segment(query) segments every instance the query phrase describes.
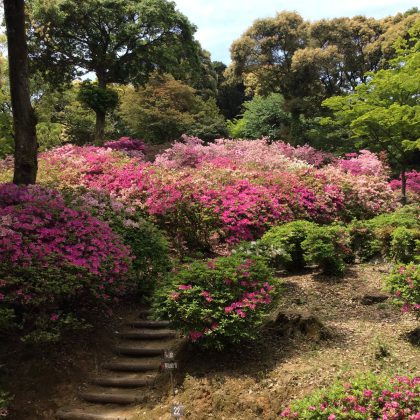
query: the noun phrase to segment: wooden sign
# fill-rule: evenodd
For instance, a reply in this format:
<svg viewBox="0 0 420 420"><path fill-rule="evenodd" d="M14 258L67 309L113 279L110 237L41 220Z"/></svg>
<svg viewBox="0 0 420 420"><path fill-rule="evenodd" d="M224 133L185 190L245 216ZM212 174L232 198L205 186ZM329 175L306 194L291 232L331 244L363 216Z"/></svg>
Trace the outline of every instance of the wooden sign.
<svg viewBox="0 0 420 420"><path fill-rule="evenodd" d="M173 370L178 369L178 363L173 361L169 362L164 362L163 364L163 368L166 370Z"/></svg>

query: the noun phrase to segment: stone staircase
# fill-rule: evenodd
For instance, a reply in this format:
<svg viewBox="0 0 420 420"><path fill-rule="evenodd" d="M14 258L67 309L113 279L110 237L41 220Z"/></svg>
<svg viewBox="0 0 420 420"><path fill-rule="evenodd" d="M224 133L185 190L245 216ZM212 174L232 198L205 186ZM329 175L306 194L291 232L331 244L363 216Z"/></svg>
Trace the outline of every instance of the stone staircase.
<svg viewBox="0 0 420 420"><path fill-rule="evenodd" d="M130 321L119 331L115 333L118 338L118 343L113 350L114 356L102 365L100 372L88 379L89 385L79 395L79 401L76 408L64 408L58 411L56 415L57 419L68 420L128 420L133 417L134 411L132 406L155 401L161 396L158 384L167 379L162 375L160 367L163 361L164 351L170 349L176 349L181 341L176 331L170 329L169 321L157 321L150 319L150 311L142 310L138 319Z"/></svg>

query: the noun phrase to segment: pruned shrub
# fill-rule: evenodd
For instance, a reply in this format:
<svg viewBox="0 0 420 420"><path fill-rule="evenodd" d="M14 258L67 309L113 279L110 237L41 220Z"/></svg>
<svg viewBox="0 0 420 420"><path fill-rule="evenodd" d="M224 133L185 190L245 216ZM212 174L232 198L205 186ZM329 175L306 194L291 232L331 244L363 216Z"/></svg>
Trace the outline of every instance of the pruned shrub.
<svg viewBox="0 0 420 420"><path fill-rule="evenodd" d="M208 348L222 349L225 345L234 344L255 338L268 311L273 298L277 291L271 271L267 266L262 258L253 256L234 255L227 257L222 257L206 261L196 261L171 276L168 286L157 294L154 309L156 316L171 320L174 326L182 331L194 342Z"/></svg>
<svg viewBox="0 0 420 420"><path fill-rule="evenodd" d="M345 262L351 260L352 254L350 246L350 239L345 227L334 225L332 226L316 226L309 230L305 239L301 245L304 255L305 261L309 264L315 264L319 266L324 274L331 275L340 275L344 273L346 266Z"/></svg>
<svg viewBox="0 0 420 420"><path fill-rule="evenodd" d="M302 248L302 243L306 238L309 232L317 226L316 224L308 221L301 220L288 223L271 228L270 230L266 232L259 242L263 246L279 250L283 250L284 252L278 252L278 254L274 254L270 261L276 268L285 268L289 270L296 270L301 269L305 266L304 252Z"/></svg>

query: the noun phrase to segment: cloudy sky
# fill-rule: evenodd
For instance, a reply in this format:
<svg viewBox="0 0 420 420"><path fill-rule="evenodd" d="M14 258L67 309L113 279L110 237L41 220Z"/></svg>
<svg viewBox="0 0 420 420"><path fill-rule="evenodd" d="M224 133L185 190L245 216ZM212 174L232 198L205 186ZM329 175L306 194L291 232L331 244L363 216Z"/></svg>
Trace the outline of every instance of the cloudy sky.
<svg viewBox="0 0 420 420"><path fill-rule="evenodd" d="M293 2L280 0L174 0L179 10L187 16L198 28L196 37L204 48L211 52L213 60L218 60L228 64L230 60L229 48L233 40L237 39L252 23L255 19L274 16L277 11L288 10L297 10L304 18L312 21L324 18L360 15L379 18L394 14L408 9L417 5L415 0L294 0Z"/></svg>

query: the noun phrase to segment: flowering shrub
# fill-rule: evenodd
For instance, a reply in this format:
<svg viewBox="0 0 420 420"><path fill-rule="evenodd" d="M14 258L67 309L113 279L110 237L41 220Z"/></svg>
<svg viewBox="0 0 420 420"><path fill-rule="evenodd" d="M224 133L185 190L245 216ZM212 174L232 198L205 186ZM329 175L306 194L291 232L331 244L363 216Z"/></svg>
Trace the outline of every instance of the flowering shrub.
<svg viewBox="0 0 420 420"><path fill-rule="evenodd" d="M402 310L406 312L409 311L413 311L420 317L420 265L412 263L407 265L396 265L392 273L385 279L389 290L394 296L394 301L402 306Z"/></svg>
<svg viewBox="0 0 420 420"><path fill-rule="evenodd" d="M396 198L388 182L388 170L375 155L366 151L354 156L343 159L335 159L308 146L293 147L284 143L269 143L265 140L232 140L220 139L206 146L199 138L185 137L182 142L177 142L169 149L157 157L153 164L144 162L141 158L125 153L126 145L129 149L134 140L124 138L107 144L111 147L80 147L68 145L40 154L39 179L41 183L55 184L58 188L69 187L83 187L105 191L114 199L153 217L163 228L167 229L180 247L209 249L216 241L222 240L231 243L257 239L271 226L299 219L305 219L320 223L330 223L336 221L348 221L354 218L366 219L381 213L394 210L397 205Z"/></svg>
<svg viewBox="0 0 420 420"><path fill-rule="evenodd" d="M66 206L60 193L37 186L21 187L11 184L1 184L0 192L0 309L6 309L16 322L29 329L34 326L34 321L42 324L46 319L50 324L63 319L62 313L70 309L69 302L76 302L78 297L95 298L105 302L121 294L126 290L132 257L129 250L107 224L85 212L71 209Z"/></svg>
<svg viewBox="0 0 420 420"><path fill-rule="evenodd" d="M175 327L184 332L191 340L205 347L220 349L227 345L255 338L263 319L269 308L276 290L273 284L272 274L262 258L253 256L234 255L229 257L223 257L203 262L197 261L173 274L169 286L158 294L154 308L157 315L166 319L170 319Z"/></svg>
<svg viewBox="0 0 420 420"><path fill-rule="evenodd" d="M350 383L338 384L326 390L322 390L307 398L295 402L280 414L282 418L314 420L321 419L335 420L344 419L380 419L397 420L401 419L416 420L420 419L420 377L396 376L391 379L371 374L357 379Z"/></svg>
<svg viewBox="0 0 420 420"><path fill-rule="evenodd" d="M128 137L122 137L118 140L105 142L104 147L125 152L126 154L130 156L139 158L143 158L146 147L145 143L141 140L135 139Z"/></svg>
<svg viewBox="0 0 420 420"><path fill-rule="evenodd" d="M413 201L420 197L420 172L415 170L406 173L406 187L407 193L413 197ZM401 176L399 179L395 179L390 182L390 186L394 191L401 190Z"/></svg>
<svg viewBox="0 0 420 420"><path fill-rule="evenodd" d="M62 191L69 206L90 213L95 217L108 223L114 232L118 234L122 240L130 249L134 258L132 264L139 291L149 294L157 284L161 275L170 269L169 246L168 242L160 230L150 222L144 219L140 211L135 207L126 207L122 203L111 198L108 193L98 190L88 190L84 188L66 189Z"/></svg>

